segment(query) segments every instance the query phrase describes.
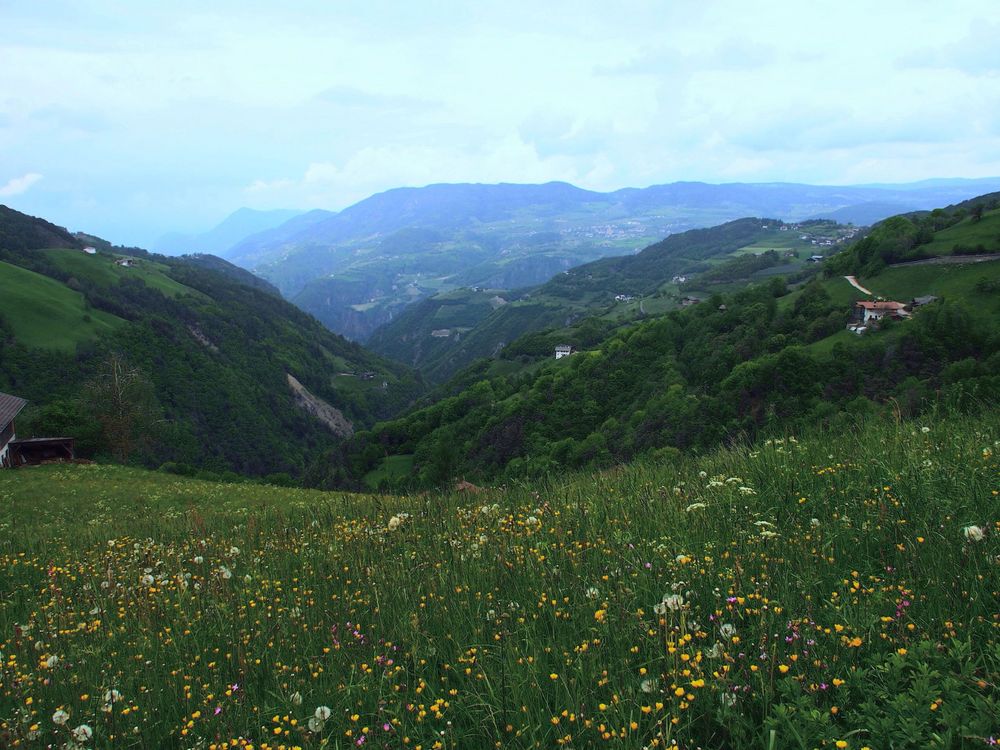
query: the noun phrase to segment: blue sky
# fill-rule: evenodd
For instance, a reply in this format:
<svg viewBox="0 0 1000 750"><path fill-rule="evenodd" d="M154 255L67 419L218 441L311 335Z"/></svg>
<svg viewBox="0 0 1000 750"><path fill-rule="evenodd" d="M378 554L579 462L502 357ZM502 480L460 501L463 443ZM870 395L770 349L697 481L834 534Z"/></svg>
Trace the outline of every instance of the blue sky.
<svg viewBox="0 0 1000 750"><path fill-rule="evenodd" d="M792 181L839 184L1000 175L1000 7L995 0L786 2L741 0L426 2L332 0L272 2L107 0L0 1L0 203L123 243L148 244L167 230L205 230L239 207L338 209L387 188L436 182L539 182L562 179L598 191L676 181Z"/></svg>

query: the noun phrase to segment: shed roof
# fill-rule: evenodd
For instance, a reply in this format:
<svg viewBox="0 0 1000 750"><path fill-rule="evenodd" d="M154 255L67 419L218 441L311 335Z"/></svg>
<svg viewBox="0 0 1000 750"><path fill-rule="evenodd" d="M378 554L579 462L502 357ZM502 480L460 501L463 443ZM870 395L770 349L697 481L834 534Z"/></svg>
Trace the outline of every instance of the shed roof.
<svg viewBox="0 0 1000 750"><path fill-rule="evenodd" d="M26 400L16 396L0 392L0 427L4 427L11 422L27 404Z"/></svg>

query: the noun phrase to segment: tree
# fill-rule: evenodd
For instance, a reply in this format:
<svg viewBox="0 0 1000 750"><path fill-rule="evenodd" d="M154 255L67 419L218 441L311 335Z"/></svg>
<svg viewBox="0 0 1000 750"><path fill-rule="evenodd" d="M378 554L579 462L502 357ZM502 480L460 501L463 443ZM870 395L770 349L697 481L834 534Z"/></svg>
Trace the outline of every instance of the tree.
<svg viewBox="0 0 1000 750"><path fill-rule="evenodd" d="M89 381L85 389L85 394L94 417L100 426L103 442L116 461L126 463L135 451L148 446L153 442L153 431L158 423L158 407L152 385L139 368L130 366L122 355L113 352L102 366L99 374Z"/></svg>

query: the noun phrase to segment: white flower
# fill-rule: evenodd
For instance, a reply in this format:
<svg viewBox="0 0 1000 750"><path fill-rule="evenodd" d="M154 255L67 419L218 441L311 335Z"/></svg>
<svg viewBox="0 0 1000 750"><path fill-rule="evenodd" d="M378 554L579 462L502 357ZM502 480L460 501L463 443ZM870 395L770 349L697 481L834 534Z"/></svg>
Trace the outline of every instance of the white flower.
<svg viewBox="0 0 1000 750"><path fill-rule="evenodd" d="M85 742L93 737L93 731L89 725L85 724L81 724L72 730L71 734L74 739L79 742Z"/></svg>
<svg viewBox="0 0 1000 750"><path fill-rule="evenodd" d="M685 509L686 512L691 512L697 510L707 507L705 502L696 502L687 506Z"/></svg>
<svg viewBox="0 0 1000 750"><path fill-rule="evenodd" d="M228 567L224 566L219 566L218 571L219 575L224 579L227 580L232 578L232 571Z"/></svg>
<svg viewBox="0 0 1000 750"><path fill-rule="evenodd" d="M642 692L646 693L650 693L654 692L657 686L657 681L651 678L643 679L640 684L640 688Z"/></svg>
<svg viewBox="0 0 1000 750"><path fill-rule="evenodd" d="M930 432L930 428L926 426L922 426L924 427L921 427L921 432L925 434Z"/></svg>
<svg viewBox="0 0 1000 750"><path fill-rule="evenodd" d="M705 653L710 658L716 659L721 657L724 652L724 650L721 643L717 642Z"/></svg>
<svg viewBox="0 0 1000 750"><path fill-rule="evenodd" d="M61 726L66 724L69 719L69 715L66 711L62 709L57 709L52 716L52 720L54 724Z"/></svg>
<svg viewBox="0 0 1000 750"><path fill-rule="evenodd" d="M109 704L120 701L122 697L121 693L116 689L111 689L105 692L104 698L104 702Z"/></svg>
<svg viewBox="0 0 1000 750"><path fill-rule="evenodd" d="M204 561L204 557L200 555L193 557L193 563L201 565Z"/></svg>
<svg viewBox="0 0 1000 750"><path fill-rule="evenodd" d="M526 526L534 526L539 524L539 520L533 515L526 518L525 523Z"/></svg>
<svg viewBox="0 0 1000 750"><path fill-rule="evenodd" d="M817 518L813 517L810 521L810 526L813 528L818 528L821 524L820 520Z"/></svg>
<svg viewBox="0 0 1000 750"><path fill-rule="evenodd" d="M985 536L984 531L980 526L974 525L963 527L962 532L967 540L973 542L980 542Z"/></svg>
<svg viewBox="0 0 1000 750"><path fill-rule="evenodd" d="M303 697L300 692L296 691L290 696L290 700L293 705L298 706L302 705L303 701Z"/></svg>
<svg viewBox="0 0 1000 750"><path fill-rule="evenodd" d="M679 611L684 605L684 600L682 595L678 594L665 595L662 602L670 611Z"/></svg>
<svg viewBox="0 0 1000 750"><path fill-rule="evenodd" d="M154 581L153 576L147 573L142 576L140 580L143 585L148 587L153 585Z"/></svg>
<svg viewBox="0 0 1000 750"><path fill-rule="evenodd" d="M732 624L726 623L720 626L720 635L725 638L728 639L732 638L736 633L736 627Z"/></svg>
<svg viewBox="0 0 1000 750"><path fill-rule="evenodd" d="M50 655L45 661L45 666L50 669L56 666L59 661L59 657L56 655Z"/></svg>
<svg viewBox="0 0 1000 750"><path fill-rule="evenodd" d="M720 701L724 707L732 707L737 703L737 698L735 694L730 692L720 694Z"/></svg>
<svg viewBox="0 0 1000 750"><path fill-rule="evenodd" d="M707 474L708 473L703 470L698 473L699 478L703 479L707 478Z"/></svg>
<svg viewBox="0 0 1000 750"><path fill-rule="evenodd" d="M751 495L755 495L756 491L752 488L748 486L739 486L739 492L744 495L750 496Z"/></svg>
<svg viewBox="0 0 1000 750"><path fill-rule="evenodd" d="M329 719L332 714L332 710L328 706L322 705L317 707L314 713L315 718L321 721L325 721Z"/></svg>
<svg viewBox="0 0 1000 750"><path fill-rule="evenodd" d="M395 515L390 518L388 522L387 527L390 532L394 532L402 525L403 521L399 515Z"/></svg>
<svg viewBox="0 0 1000 750"><path fill-rule="evenodd" d="M588 599L597 599L600 595L599 588L592 586L587 588L585 594Z"/></svg>
<svg viewBox="0 0 1000 750"><path fill-rule="evenodd" d="M240 555L240 549L235 546L231 546L227 554L231 557L236 557Z"/></svg>

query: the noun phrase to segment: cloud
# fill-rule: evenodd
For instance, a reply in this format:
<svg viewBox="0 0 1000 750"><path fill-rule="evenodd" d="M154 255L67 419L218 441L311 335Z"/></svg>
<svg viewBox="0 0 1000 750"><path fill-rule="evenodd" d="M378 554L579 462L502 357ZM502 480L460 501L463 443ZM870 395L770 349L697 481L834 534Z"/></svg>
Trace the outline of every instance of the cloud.
<svg viewBox="0 0 1000 750"><path fill-rule="evenodd" d="M42 175L37 173L32 172L19 177L13 178L0 188L0 197L9 197L19 195L28 191L31 187L42 179Z"/></svg>
<svg viewBox="0 0 1000 750"><path fill-rule="evenodd" d="M977 76L1000 73L1000 45L996 42L1000 36L1000 23L992 23L979 21L971 23L969 32L964 38L949 44L935 48L927 48L909 53L899 58L898 65L904 68L951 69Z"/></svg>
<svg viewBox="0 0 1000 750"><path fill-rule="evenodd" d="M599 66L593 71L597 75L660 75L680 72L721 71L739 71L744 72L761 68L776 61L777 55L775 48L750 40L730 37L714 48L687 53L672 47L645 48L628 62L607 66Z"/></svg>
<svg viewBox="0 0 1000 750"><path fill-rule="evenodd" d="M359 109L420 111L435 109L442 107L440 102L403 95L391 95L375 93L350 86L338 85L326 89L315 96L317 100L346 108Z"/></svg>

